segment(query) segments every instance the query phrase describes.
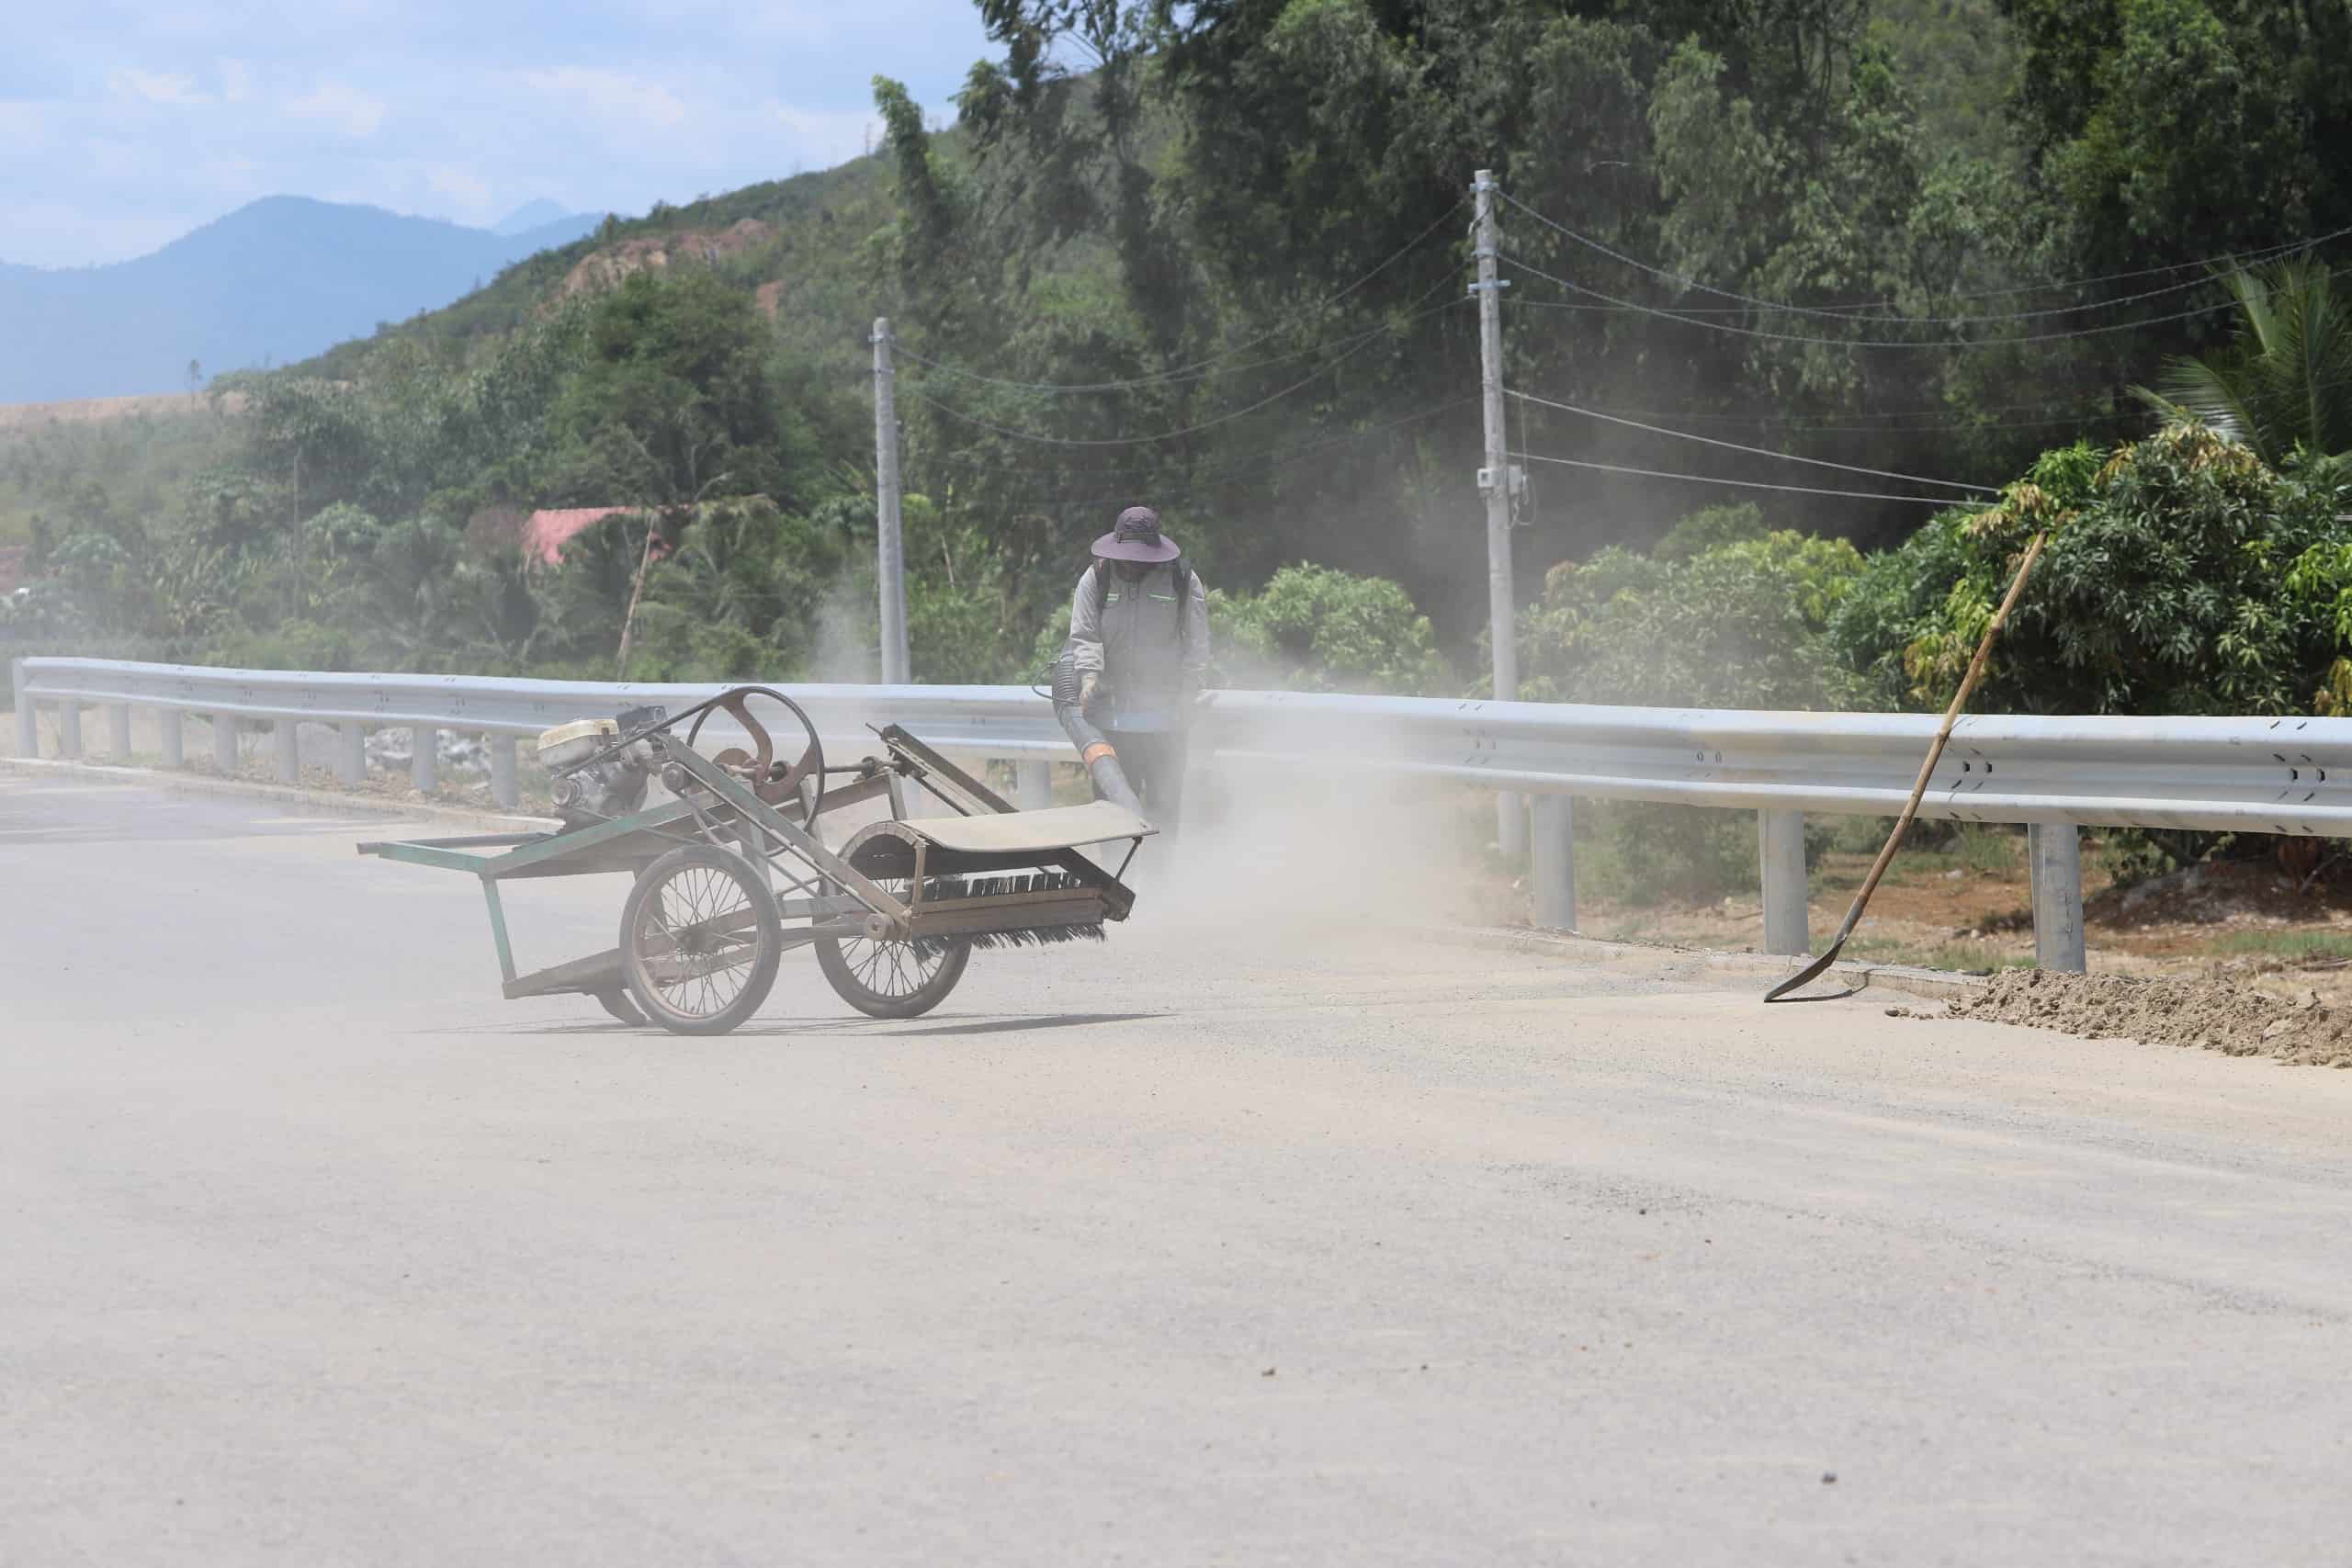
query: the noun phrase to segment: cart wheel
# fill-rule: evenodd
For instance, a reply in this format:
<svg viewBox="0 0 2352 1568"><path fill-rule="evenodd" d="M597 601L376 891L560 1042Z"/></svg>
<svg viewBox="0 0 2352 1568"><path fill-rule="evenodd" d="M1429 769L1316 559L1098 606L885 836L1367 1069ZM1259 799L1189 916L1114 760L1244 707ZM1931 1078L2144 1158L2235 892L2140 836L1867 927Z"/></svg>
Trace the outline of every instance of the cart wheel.
<svg viewBox="0 0 2352 1568"><path fill-rule="evenodd" d="M631 996L649 1019L674 1033L724 1034L758 1011L773 986L782 949L780 919L773 896L741 856L706 843L671 850L640 874L624 906L619 942L624 976Z"/></svg>
<svg viewBox="0 0 2352 1568"><path fill-rule="evenodd" d="M839 996L858 1010L879 1019L911 1019L928 1012L950 993L961 978L971 953L969 942L953 939L914 942L820 938L813 944L823 975ZM905 883L885 879L880 886L903 897Z"/></svg>

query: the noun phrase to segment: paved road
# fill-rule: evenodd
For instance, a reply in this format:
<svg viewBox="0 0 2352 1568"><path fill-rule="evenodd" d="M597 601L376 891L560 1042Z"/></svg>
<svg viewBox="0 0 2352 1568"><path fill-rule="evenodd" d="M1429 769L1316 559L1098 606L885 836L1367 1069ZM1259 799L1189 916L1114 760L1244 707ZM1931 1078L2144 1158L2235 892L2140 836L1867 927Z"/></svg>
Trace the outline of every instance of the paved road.
<svg viewBox="0 0 2352 1568"><path fill-rule="evenodd" d="M583 1002L498 1003L477 897L461 878L353 857L359 824L235 801L1 777L0 1562L40 1564L1314 1564L2343 1562L2352 1514L2346 1294L2352 1280L2352 1076L1977 1025L1889 1021L1880 1002L1773 1010L1651 961L1611 967L1428 945L1325 920L1284 930L1267 886L1201 898L1202 848L1102 949L983 956L939 1014L905 1025L857 1021L794 959L759 1027L698 1043L608 1025ZM526 960L605 945L621 889L602 880L525 888L514 914Z"/></svg>

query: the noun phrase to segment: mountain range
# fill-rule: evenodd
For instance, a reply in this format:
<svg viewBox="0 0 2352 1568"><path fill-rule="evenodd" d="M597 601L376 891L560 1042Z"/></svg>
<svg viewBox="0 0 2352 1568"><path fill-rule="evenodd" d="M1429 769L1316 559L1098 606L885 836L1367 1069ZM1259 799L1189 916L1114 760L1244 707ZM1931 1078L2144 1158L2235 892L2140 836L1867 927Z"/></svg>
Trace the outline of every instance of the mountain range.
<svg viewBox="0 0 2352 1568"><path fill-rule="evenodd" d="M452 302L524 257L583 238L603 220L595 215L565 215L551 203L535 201L491 231L402 215L371 207L275 196L253 202L144 256L99 267L50 270L0 263L0 404L186 390L193 362L205 378L222 371L302 360L340 342Z"/></svg>

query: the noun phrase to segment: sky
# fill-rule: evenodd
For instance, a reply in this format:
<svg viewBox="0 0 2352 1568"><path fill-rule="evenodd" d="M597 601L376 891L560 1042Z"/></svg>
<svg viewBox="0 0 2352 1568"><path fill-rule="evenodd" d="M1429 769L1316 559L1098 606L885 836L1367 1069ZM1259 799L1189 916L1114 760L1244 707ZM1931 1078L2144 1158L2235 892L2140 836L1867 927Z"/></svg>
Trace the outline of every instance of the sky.
<svg viewBox="0 0 2352 1568"><path fill-rule="evenodd" d="M990 52L971 0L588 0L560 6L492 0L85 0L77 5L14 6L0 59L0 263L64 267L130 259L264 195L305 195L486 227L538 197L572 211L640 213L658 198L679 202L855 157L876 131L869 83L876 73L900 79L943 124L970 63Z"/></svg>

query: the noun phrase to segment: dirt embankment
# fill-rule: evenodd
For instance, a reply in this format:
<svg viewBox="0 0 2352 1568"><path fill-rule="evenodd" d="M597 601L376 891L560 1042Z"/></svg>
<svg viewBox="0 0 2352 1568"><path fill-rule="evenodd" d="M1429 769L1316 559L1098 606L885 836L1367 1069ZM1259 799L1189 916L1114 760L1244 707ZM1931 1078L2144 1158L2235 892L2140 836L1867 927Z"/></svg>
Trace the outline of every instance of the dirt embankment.
<svg viewBox="0 0 2352 1568"><path fill-rule="evenodd" d="M720 231L687 231L627 239L598 249L576 264L560 285L559 299L611 288L629 275L642 271L665 272L679 262L701 262L708 265L762 244L775 237L773 225L745 218Z"/></svg>
<svg viewBox="0 0 2352 1568"><path fill-rule="evenodd" d="M1980 991L1948 1004L1949 1016L2048 1028L2086 1038L2129 1038L2153 1044L2201 1047L2234 1055L2267 1055L2290 1064L2352 1067L2352 1015L2327 1005L2312 991L2297 1002L2216 980L2190 980L2017 970L1996 975Z"/></svg>

